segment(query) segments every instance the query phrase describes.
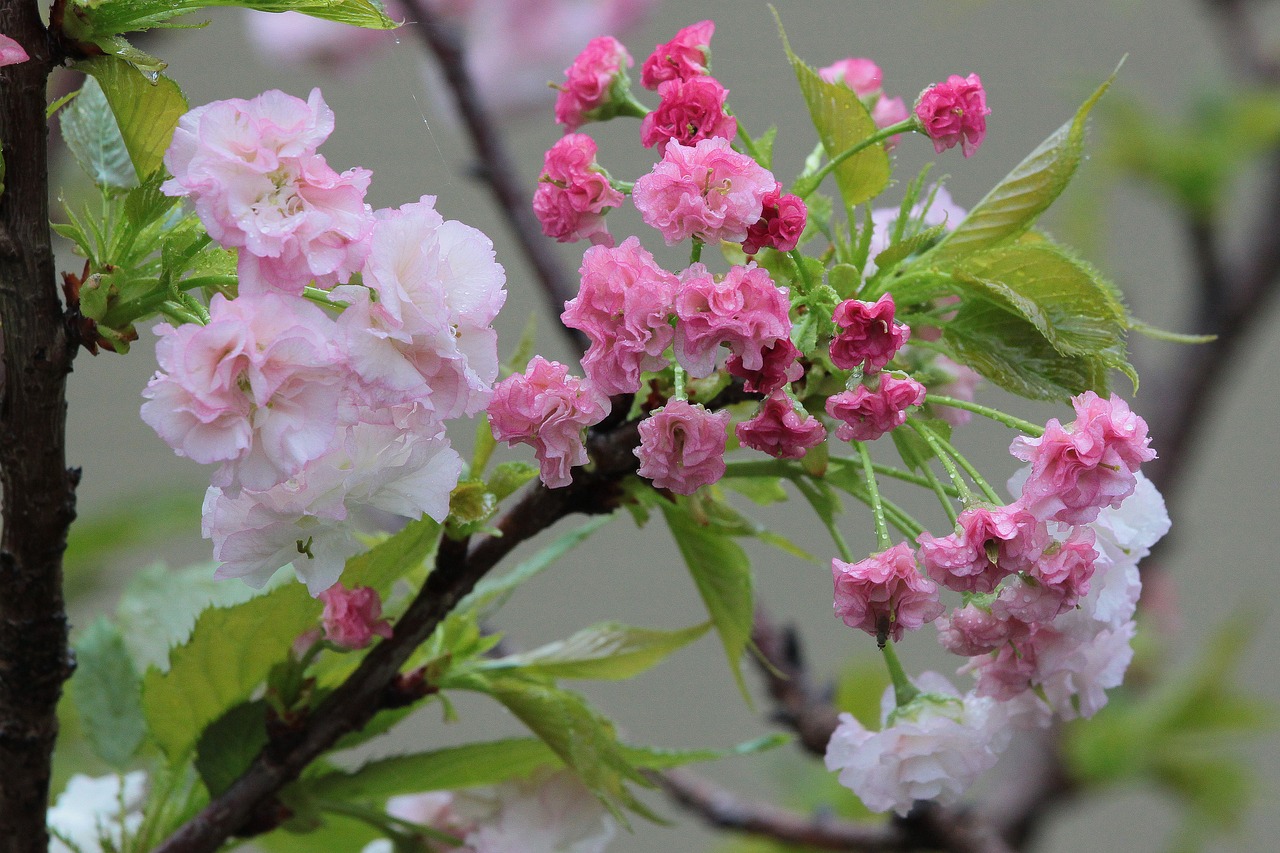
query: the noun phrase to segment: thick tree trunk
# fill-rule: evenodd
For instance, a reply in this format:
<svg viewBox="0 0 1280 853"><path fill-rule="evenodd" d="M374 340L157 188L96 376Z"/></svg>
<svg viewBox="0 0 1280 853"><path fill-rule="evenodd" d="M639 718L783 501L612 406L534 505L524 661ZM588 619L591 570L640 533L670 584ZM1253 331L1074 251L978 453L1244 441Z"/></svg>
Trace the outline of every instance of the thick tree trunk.
<svg viewBox="0 0 1280 853"><path fill-rule="evenodd" d="M3 530L0 546L0 849L4 853L45 851L48 841L44 825L52 753L57 732L56 705L71 668L67 648L67 625L61 587L61 564L68 526L74 517L74 487L79 472L67 470L65 462L65 387L72 356L57 290L49 227L45 86L52 52L35 0L0 0L0 31L20 42L32 59L0 70L0 137L5 165L4 189L0 199L0 319L3 335L3 396L0 405L0 481L3 485Z"/></svg>

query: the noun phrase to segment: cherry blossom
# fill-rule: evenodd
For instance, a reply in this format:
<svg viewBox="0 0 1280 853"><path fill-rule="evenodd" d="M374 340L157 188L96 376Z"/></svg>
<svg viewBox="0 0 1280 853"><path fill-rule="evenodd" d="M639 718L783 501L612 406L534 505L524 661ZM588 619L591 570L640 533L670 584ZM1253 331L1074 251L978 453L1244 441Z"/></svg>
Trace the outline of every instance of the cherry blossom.
<svg viewBox="0 0 1280 853"><path fill-rule="evenodd" d="M682 274L675 302L675 311L678 321L675 332L674 352L679 363L694 377L706 377L714 371L718 348L724 343L740 360L741 368L748 371L762 371L765 367L765 353L790 335L788 289L776 287L766 270L754 265L732 267L723 279L718 280L701 264L694 264ZM789 354L785 348L776 355L785 357Z"/></svg>
<svg viewBox="0 0 1280 853"><path fill-rule="evenodd" d="M709 73L710 42L715 30L715 23L709 19L681 29L671 41L656 46L653 52L643 63L641 80L643 87L654 90L659 89L661 83L673 80L689 80Z"/></svg>
<svg viewBox="0 0 1280 853"><path fill-rule="evenodd" d="M845 624L877 637L900 641L905 631L917 629L940 616L945 607L938 599L938 589L935 583L919 573L914 552L907 543L901 542L888 549L856 563L849 563L836 559L832 559L832 572L835 588L835 611Z"/></svg>
<svg viewBox="0 0 1280 853"><path fill-rule="evenodd" d="M777 391L766 398L760 409L752 419L736 425L736 433L741 444L778 458L795 459L803 457L807 450L821 443L826 437L826 430L818 420L802 410L798 411L796 406L786 394Z"/></svg>
<svg viewBox="0 0 1280 853"><path fill-rule="evenodd" d="M671 139L689 147L701 140L717 137L731 139L737 134L737 120L727 112L725 106L728 90L713 77L703 76L683 80L677 79L664 82L657 88L662 101L658 107L643 118L641 126L641 143L648 148L663 145Z"/></svg>
<svg viewBox="0 0 1280 853"><path fill-rule="evenodd" d="M680 494L691 494L703 486L717 482L725 473L724 455L727 442L727 429L730 417L727 411L710 412L700 405L691 404L685 400L673 399L639 423L640 445L633 451L640 461L638 474L653 481L654 488L664 488Z"/></svg>
<svg viewBox="0 0 1280 853"><path fill-rule="evenodd" d="M533 207L545 235L564 243L588 238L594 243L613 245L613 240L604 221L604 214L610 209L620 206L626 198L610 184L608 177L596 162L596 143L586 134L569 133L559 140L545 153L544 165L533 201Z"/></svg>
<svg viewBox="0 0 1280 853"><path fill-rule="evenodd" d="M843 423L836 430L836 438L843 441L872 441L904 424L908 408L923 404L926 392L923 385L911 378L899 378L883 373L874 389L862 384L853 390L841 392L829 398L826 405L827 413Z"/></svg>
<svg viewBox="0 0 1280 853"><path fill-rule="evenodd" d="M937 83L925 90L917 101L914 111L924 131L933 141L936 154L960 144L966 159L974 154L983 141L986 131L986 117L992 111L986 106L985 92L978 74L962 77L952 74L945 81Z"/></svg>

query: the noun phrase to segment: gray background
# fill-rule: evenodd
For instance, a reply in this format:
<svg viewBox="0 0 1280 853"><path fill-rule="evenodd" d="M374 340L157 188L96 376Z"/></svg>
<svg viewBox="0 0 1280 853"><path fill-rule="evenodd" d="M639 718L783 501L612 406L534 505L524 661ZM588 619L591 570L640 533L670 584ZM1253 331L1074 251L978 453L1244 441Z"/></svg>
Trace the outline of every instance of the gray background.
<svg viewBox="0 0 1280 853"><path fill-rule="evenodd" d="M970 161L954 151L936 159L958 203L967 207L1071 113L1080 100L1128 54L1119 86L1170 112L1223 75L1218 48L1196 4L1163 0L804 2L776 2L797 53L817 66L851 54L873 57L884 68L886 90L910 101L922 87L951 73L980 72L993 109L986 143ZM505 350L513 346L530 312L541 310L524 265L480 187L462 176L469 159L463 139L420 73L421 51L410 23L395 46L366 70L337 78L268 67L244 43L239 15L215 11L208 31L170 34L152 45L195 104L279 87L299 96L318 84L337 113L337 130L322 152L338 170L359 164L374 170L371 203L390 207L434 193L445 216L474 224L494 237L511 296L498 324ZM1274 366L1280 356L1280 334L1274 323L1254 340L1231 384L1194 466L1185 510L1176 521L1179 544L1166 563L1182 613L1170 657L1183 660L1244 603L1268 605L1279 589L1273 556L1280 547L1273 425L1280 421ZM660 527L649 533L622 521L512 601L503 624L516 644L531 647L603 618L673 628L704 618L691 584ZM137 420L139 392L155 367L146 330L133 355L79 358L71 383L71 461L84 467L81 516L92 517L156 487L202 490L209 472L176 457ZM794 175L813 138L764 2L719 0L684 6L668 1L645 29L624 39L638 61L687 22L715 18L714 72L730 89L734 111L755 133L772 123L782 128L776 164L779 175ZM587 689L635 741L674 746L723 745L764 734L767 725L738 698L716 641L709 636L635 682ZM1156 325L1178 326L1186 298L1188 257L1160 200L1144 188L1126 184L1109 193L1072 191L1066 202L1076 216L1048 221L1068 241L1092 233L1092 259L1123 285L1137 314ZM834 673L852 653L869 657L873 648L830 617L829 547L823 531L798 511L768 514L769 522L821 558L808 564L752 545L760 593L778 614L802 622L817 675ZM1121 789L1074 804L1049 823L1044 850L1162 850L1177 823L1174 805L1148 792ZM1257 806L1239 837L1218 843L1216 850L1272 850L1280 827L1274 791L1279 760L1274 739L1227 747L1262 772ZM414 719L405 740L418 748L518 731L514 723L488 704L462 697L462 725L444 726L434 708ZM1252 688L1275 700L1280 628L1274 618L1252 627L1258 634L1240 678ZM616 177L634 180L653 160L635 142L633 122L600 128L601 157ZM682 818L679 829L646 826L613 846L620 852L705 849L715 838ZM525 180L531 187L545 149L559 134L548 117L508 125ZM723 763L705 771L748 794L765 796L777 788L764 759ZM1011 469L1005 432L976 426L959 436L996 480ZM158 558L177 565L207 557L194 516L190 534L128 559L136 564ZM926 633L903 645L908 667L948 666ZM903 180L933 155L926 142L911 139L898 155ZM869 520L853 511L843 525L856 550L873 535ZM564 359L549 318L542 316L540 349ZM626 213L610 217L615 235L630 234L638 222ZM78 625L111 598L105 594L77 606ZM575 269L582 246L558 247L567 266ZM1134 348L1156 359L1172 354L1138 339ZM1036 420L1062 412L1038 407L1026 415Z"/></svg>

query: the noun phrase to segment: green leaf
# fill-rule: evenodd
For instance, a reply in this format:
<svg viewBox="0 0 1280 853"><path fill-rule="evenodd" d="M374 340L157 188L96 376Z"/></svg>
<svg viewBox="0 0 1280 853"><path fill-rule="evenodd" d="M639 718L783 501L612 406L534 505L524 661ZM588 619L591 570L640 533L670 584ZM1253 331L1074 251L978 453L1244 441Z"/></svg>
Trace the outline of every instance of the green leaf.
<svg viewBox="0 0 1280 853"><path fill-rule="evenodd" d="M775 733L744 742L725 750L708 749L692 750L674 750L626 745L622 745L622 753L633 766L649 770L663 770L695 763L719 760L723 758L739 755L748 755L769 750L792 742L793 738L790 734Z"/></svg>
<svg viewBox="0 0 1280 853"><path fill-rule="evenodd" d="M236 705L207 727L199 738L196 749L195 767L211 796L217 796L228 788L249 766L268 741L266 729L267 707L265 701L257 700Z"/></svg>
<svg viewBox="0 0 1280 853"><path fill-rule="evenodd" d="M954 259L966 254L1011 241L1028 230L1065 188L1074 174L1082 157L1086 120L1090 112L1115 79L1118 68L1080 107L1073 118L1048 137L983 198L954 230L943 238L930 254L934 260Z"/></svg>
<svg viewBox="0 0 1280 853"><path fill-rule="evenodd" d="M771 126L753 141L757 161L764 169L772 169L773 152L777 133L777 126Z"/></svg>
<svg viewBox="0 0 1280 853"><path fill-rule="evenodd" d="M398 25L387 16L381 5L373 0L71 0L72 13L66 16L68 34L80 41L108 41L111 35L172 25L173 19L201 9L221 6L251 9L267 12L295 11L309 16L372 29L393 29Z"/></svg>
<svg viewBox="0 0 1280 853"><path fill-rule="evenodd" d="M723 486L744 495L756 505L765 506L787 501L787 494L782 485L781 478L774 476L746 476L727 479L722 481Z"/></svg>
<svg viewBox="0 0 1280 853"><path fill-rule="evenodd" d="M785 51L795 73L816 130L829 158L833 158L876 133L879 129L865 106L849 86L825 82L816 71L793 53L777 12L773 10ZM882 144L871 145L835 168L834 176L846 206L859 204L879 195L888 184L890 176L889 158ZM791 191L803 195L815 187L801 187L802 181L797 181Z"/></svg>
<svg viewBox="0 0 1280 853"><path fill-rule="evenodd" d="M170 143L179 118L188 111L188 103L175 82L158 74L153 81L124 60L113 56L102 56L78 62L72 67L96 79L112 111L137 176L140 180L144 180L163 167L163 156Z"/></svg>
<svg viewBox="0 0 1280 853"><path fill-rule="evenodd" d="M515 588L552 565L569 551L576 547L598 529L614 519L616 514L595 517L577 528L561 535L532 556L520 563L508 573L500 577L486 577L475 588L458 606L458 610L487 607L497 600L510 594Z"/></svg>
<svg viewBox="0 0 1280 853"><path fill-rule="evenodd" d="M651 630L607 622L580 631L565 640L557 641L529 651L479 663L476 668L489 671L519 669L526 673L553 678L625 680L647 670L678 649L701 637L711 625L707 623L676 631Z"/></svg>
<svg viewBox="0 0 1280 853"><path fill-rule="evenodd" d="M370 587L385 595L398 579L421 569L433 560L440 541L442 526L427 516L406 525L398 532L364 553L349 559L344 567L343 580L349 587L362 586Z"/></svg>
<svg viewBox="0 0 1280 853"><path fill-rule="evenodd" d="M947 233L947 223L941 223L912 234L889 246L874 257L876 268L876 278L887 273L904 260L929 248L936 243L939 237Z"/></svg>
<svg viewBox="0 0 1280 853"><path fill-rule="evenodd" d="M745 552L727 535L711 532L697 523L689 513L686 505L663 502L661 506L673 536L720 636L730 667L744 698L750 705L751 701L741 669L741 658L750 640L753 621L753 582L749 560Z"/></svg>
<svg viewBox="0 0 1280 853"><path fill-rule="evenodd" d="M308 596L304 585L292 583L233 607L208 609L198 617L189 641L170 652L168 673L152 667L143 678L143 707L153 737L174 765L184 759L196 743L205 727L233 706L249 699L266 677L273 665L286 655L299 634L316 624L323 606Z"/></svg>
<svg viewBox="0 0 1280 853"><path fill-rule="evenodd" d="M119 629L100 616L92 623L75 644L77 666L69 688L82 719L84 730L95 753L115 770L125 770L146 736L146 727L141 704L141 686L139 677Z"/></svg>
<svg viewBox="0 0 1280 853"><path fill-rule="evenodd" d="M836 293L841 300L852 298L856 295L862 283L863 278L861 270L848 263L838 263L828 271L828 284Z"/></svg>
<svg viewBox="0 0 1280 853"><path fill-rule="evenodd" d="M78 97L65 109L60 119L61 133L64 141L77 163L96 185L104 189L119 189L134 186L138 181L119 127L102 88L94 78L87 77Z"/></svg>

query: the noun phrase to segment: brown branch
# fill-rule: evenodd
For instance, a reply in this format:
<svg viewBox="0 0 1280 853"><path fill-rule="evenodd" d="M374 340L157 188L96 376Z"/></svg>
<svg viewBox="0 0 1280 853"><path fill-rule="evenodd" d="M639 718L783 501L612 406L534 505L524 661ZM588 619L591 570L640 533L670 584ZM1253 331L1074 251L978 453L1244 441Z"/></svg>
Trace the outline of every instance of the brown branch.
<svg viewBox="0 0 1280 853"><path fill-rule="evenodd" d="M810 683L798 633L793 626L780 627L773 623L764 608L757 606L751 638L761 657L753 658L775 707L774 720L796 732L803 747L811 754L820 757L825 755L827 745L837 725L837 711L831 704L828 689L820 696Z"/></svg>
<svg viewBox="0 0 1280 853"><path fill-rule="evenodd" d="M466 67L464 47L458 28L434 13L423 0L406 0L406 4L419 21L416 30L437 60L468 134L478 163L478 173L489 186L496 204L534 271L541 291L559 329L578 352L586 351L587 342L585 335L558 324L565 302L576 296L577 288L570 283L532 211L532 194L521 186L514 163L499 132L490 118Z"/></svg>

